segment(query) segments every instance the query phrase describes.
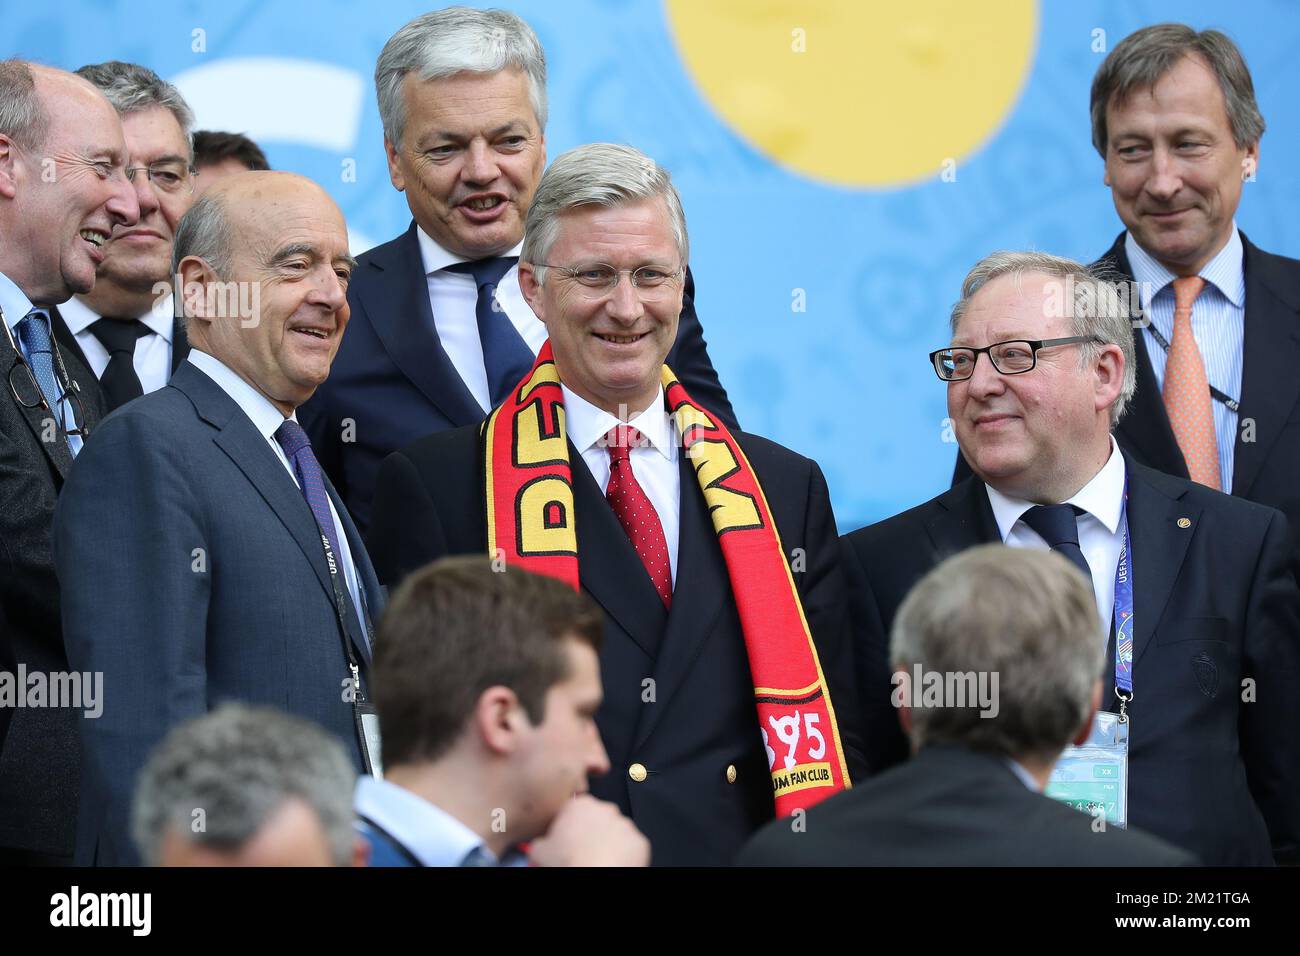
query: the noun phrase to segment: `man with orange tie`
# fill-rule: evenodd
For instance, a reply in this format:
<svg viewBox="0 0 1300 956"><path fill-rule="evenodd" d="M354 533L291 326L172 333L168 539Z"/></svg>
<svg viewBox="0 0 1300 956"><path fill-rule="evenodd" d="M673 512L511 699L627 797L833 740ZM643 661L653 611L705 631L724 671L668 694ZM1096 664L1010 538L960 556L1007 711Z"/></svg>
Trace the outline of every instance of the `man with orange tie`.
<svg viewBox="0 0 1300 956"><path fill-rule="evenodd" d="M1134 398L1134 335L1129 310L1114 287L1077 263L1042 253L994 252L970 270L951 314L951 343L929 355L934 373L946 387L948 412L962 452L976 473L943 494L890 519L846 535L844 567L861 673L863 735L874 772L902 754L890 753L888 732L899 724L886 652L889 634L909 590L947 556L986 543L1060 553L1093 583L1104 655L1102 711L1090 747L1102 745L1107 726L1114 758L1107 767L1074 763L1072 782L1111 779L1116 786L1078 799L1118 826L1122 820L1193 853L1206 865L1262 865L1300 862L1300 590L1289 568L1287 519L1278 511L1145 467L1121 450L1112 436ZM1009 672L997 670L1002 706L1033 690ZM956 616L952 633L967 634L970 621Z"/></svg>
<svg viewBox="0 0 1300 956"><path fill-rule="evenodd" d="M1257 106L1249 69L1233 41L1214 30L1199 33L1182 24L1162 24L1141 29L1117 44L1098 70L1091 89L1092 141L1105 162L1105 180L1125 229L1099 263L1124 280L1134 280L1145 318L1135 336L1137 388L1132 407L1115 432L1120 446L1142 464L1283 510L1293 531L1300 526L1300 319L1300 261L1263 252L1238 229L1234 218L1245 183L1254 179L1265 122ZM1293 535L1292 565L1300 577L1300 549ZM958 478L968 473L960 460Z"/></svg>

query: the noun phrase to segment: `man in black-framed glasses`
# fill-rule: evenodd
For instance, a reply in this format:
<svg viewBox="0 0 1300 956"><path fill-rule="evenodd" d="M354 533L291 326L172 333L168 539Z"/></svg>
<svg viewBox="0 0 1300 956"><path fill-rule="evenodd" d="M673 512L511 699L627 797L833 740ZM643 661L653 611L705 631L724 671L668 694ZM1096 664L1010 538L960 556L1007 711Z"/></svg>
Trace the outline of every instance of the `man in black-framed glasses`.
<svg viewBox="0 0 1300 956"><path fill-rule="evenodd" d="M140 207L125 173L127 156L120 119L104 96L85 80L59 70L8 60L0 62L0 315L0 531L0 617L6 625L0 639L29 677L41 673L49 683L69 670L62 638L60 591L53 564L51 530L55 501L87 435L95 429L102 408L93 392L94 377L77 356L62 348L51 326L52 310L72 296L93 289L104 246L115 227L134 225ZM71 859L79 778L78 710L72 700L58 699L39 707L0 707L0 864L61 863Z"/></svg>
<svg viewBox="0 0 1300 956"><path fill-rule="evenodd" d="M883 646L904 596L940 559L986 542L1060 554L1090 581L1102 630L1096 641L1105 648L1102 711L1089 742L1119 752L1122 723L1124 773L1072 754L1074 772L1116 782L1073 800L1103 812L1109 825L1133 825L1192 852L1207 865L1260 865L1295 862L1300 852L1300 698L1294 691L1300 664L1300 592L1290 571L1287 519L1279 512L1147 467L1120 448L1113 434L1136 390L1131 299L1091 270L1068 260L1040 253L999 252L972 268L951 315L951 342L928 355L933 372L945 384L949 429L975 474L917 508L846 536L845 568L850 587L855 635L867 662L866 711L876 714L865 738L878 743L896 720ZM1027 690L1003 681L1003 702ZM873 755L876 770L892 758L887 750ZM1071 799L1049 782L1048 795ZM953 624L969 640L967 620Z"/></svg>

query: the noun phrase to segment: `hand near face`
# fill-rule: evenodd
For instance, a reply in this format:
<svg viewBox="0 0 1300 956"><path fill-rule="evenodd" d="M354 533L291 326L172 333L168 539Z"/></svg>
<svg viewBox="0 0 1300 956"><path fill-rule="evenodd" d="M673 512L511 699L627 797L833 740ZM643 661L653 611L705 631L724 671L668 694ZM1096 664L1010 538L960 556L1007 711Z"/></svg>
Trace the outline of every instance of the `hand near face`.
<svg viewBox="0 0 1300 956"><path fill-rule="evenodd" d="M534 865L546 867L647 867L650 860L650 844L630 820L622 814L614 804L599 800L587 794L582 794L569 801L555 818L548 832L530 844L530 860Z"/></svg>

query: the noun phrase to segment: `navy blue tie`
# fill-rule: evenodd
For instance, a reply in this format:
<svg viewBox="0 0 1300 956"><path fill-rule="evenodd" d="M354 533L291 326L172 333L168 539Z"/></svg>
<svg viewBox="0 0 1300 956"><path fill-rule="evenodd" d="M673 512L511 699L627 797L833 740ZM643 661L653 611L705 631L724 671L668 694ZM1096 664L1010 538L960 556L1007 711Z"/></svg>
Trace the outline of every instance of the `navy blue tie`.
<svg viewBox="0 0 1300 956"><path fill-rule="evenodd" d="M1076 516L1083 513L1081 509L1069 504L1037 505L1021 515L1021 520L1044 539L1051 549L1061 554L1083 572L1088 581L1092 584L1092 573L1080 546Z"/></svg>
<svg viewBox="0 0 1300 956"><path fill-rule="evenodd" d="M506 313L496 306L495 291L501 279L517 261L517 257L494 257L460 263L447 267L447 271L473 275L477 288L476 315L492 407L498 406L534 365L535 356Z"/></svg>

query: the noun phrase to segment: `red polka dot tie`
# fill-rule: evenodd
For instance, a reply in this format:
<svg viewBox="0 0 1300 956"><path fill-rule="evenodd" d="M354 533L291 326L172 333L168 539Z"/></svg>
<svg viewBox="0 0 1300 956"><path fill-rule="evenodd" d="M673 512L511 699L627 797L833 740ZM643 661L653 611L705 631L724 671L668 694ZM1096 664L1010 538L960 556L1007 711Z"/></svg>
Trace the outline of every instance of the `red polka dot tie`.
<svg viewBox="0 0 1300 956"><path fill-rule="evenodd" d="M1192 481L1220 490L1219 463L1212 408L1207 376L1191 325L1192 305L1206 284L1199 275L1176 278L1173 283L1175 302L1173 334L1164 377L1163 397L1172 429L1187 466Z"/></svg>
<svg viewBox="0 0 1300 956"><path fill-rule="evenodd" d="M658 514L634 475L629 455L631 447L641 447L647 442L637 429L621 425L609 431L605 437L610 458L610 477L606 493L607 499L648 573L655 588L666 607L671 607L672 582L670 561L664 533Z"/></svg>

